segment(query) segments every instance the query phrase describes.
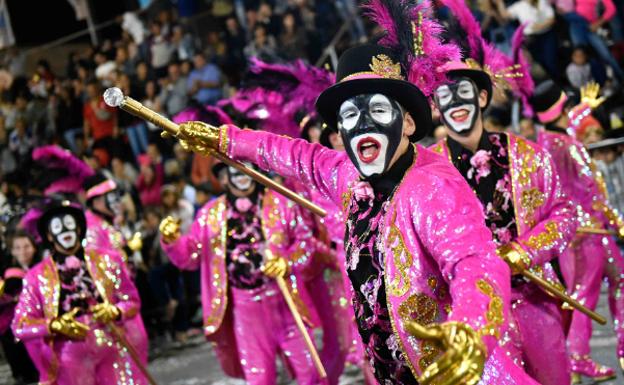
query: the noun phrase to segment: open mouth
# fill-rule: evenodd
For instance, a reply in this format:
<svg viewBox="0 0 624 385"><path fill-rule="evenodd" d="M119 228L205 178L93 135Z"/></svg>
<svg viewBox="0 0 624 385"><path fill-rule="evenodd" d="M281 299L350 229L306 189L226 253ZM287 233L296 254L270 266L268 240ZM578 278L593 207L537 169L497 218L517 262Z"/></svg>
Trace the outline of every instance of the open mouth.
<svg viewBox="0 0 624 385"><path fill-rule="evenodd" d="M374 161L379 155L381 147L380 143L372 137L366 137L359 141L357 145L357 150L359 159L364 163L370 163Z"/></svg>
<svg viewBox="0 0 624 385"><path fill-rule="evenodd" d="M464 122L467 120L470 114L470 111L464 108L460 108L451 112L450 116L454 121L459 123Z"/></svg>

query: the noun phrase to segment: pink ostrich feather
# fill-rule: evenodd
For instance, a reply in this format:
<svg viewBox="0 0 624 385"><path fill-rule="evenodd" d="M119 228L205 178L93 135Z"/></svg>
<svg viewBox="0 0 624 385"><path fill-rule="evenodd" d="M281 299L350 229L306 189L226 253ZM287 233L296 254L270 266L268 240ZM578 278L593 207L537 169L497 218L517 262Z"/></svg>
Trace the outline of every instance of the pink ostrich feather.
<svg viewBox="0 0 624 385"><path fill-rule="evenodd" d="M523 112L526 117L532 117L534 112L531 105L529 102L529 98L533 95L535 87L534 81L531 76L529 63L523 53L522 48L524 41L524 31L525 25L523 24L518 27L514 33L512 38L511 45L513 61L519 65L518 72L522 73L522 76L516 79L517 86L523 105Z"/></svg>
<svg viewBox="0 0 624 385"><path fill-rule="evenodd" d="M447 81L446 75L438 69L448 62L461 60L461 51L459 46L453 43L443 43L442 35L445 29L431 16L432 8L430 0L424 0L417 4L413 1L395 0L372 0L363 6L365 15L386 31L385 36L379 40L379 43L399 53L402 60L402 64L408 76L407 80L418 86L427 97L431 97L436 88ZM414 49L414 42L417 37L414 32L422 36L422 54L417 54Z"/></svg>
<svg viewBox="0 0 624 385"><path fill-rule="evenodd" d="M42 241L37 228L37 223L43 214L43 210L38 207L34 207L29 209L20 220L19 227L23 229L33 236L37 242Z"/></svg>
<svg viewBox="0 0 624 385"><path fill-rule="evenodd" d="M49 145L35 148L32 155L33 160L48 169L64 169L69 175L59 179L49 185L44 192L46 195L60 192L75 193L81 190L83 181L90 176L94 175L94 171L84 162L75 156L69 151L62 148L56 145Z"/></svg>
<svg viewBox="0 0 624 385"><path fill-rule="evenodd" d="M194 106L186 109L173 116L172 119L175 123L180 124L184 122L199 120L209 124L215 125L232 124L232 120L221 108L210 105L203 106L204 111L201 111L201 107Z"/></svg>

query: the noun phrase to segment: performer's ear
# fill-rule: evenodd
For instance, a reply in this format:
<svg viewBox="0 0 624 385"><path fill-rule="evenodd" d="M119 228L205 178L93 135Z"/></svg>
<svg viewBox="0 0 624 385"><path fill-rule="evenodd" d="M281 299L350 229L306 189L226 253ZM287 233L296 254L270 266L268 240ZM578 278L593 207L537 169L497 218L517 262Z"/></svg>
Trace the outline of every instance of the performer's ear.
<svg viewBox="0 0 624 385"><path fill-rule="evenodd" d="M479 107L483 109L484 108L486 107L487 103L488 96L488 92L485 90L480 90L479 95L478 102L479 100Z"/></svg>
<svg viewBox="0 0 624 385"><path fill-rule="evenodd" d="M414 121L410 114L411 113L405 112L404 116L403 127L403 136L407 136L408 137L414 134L416 129L416 126Z"/></svg>

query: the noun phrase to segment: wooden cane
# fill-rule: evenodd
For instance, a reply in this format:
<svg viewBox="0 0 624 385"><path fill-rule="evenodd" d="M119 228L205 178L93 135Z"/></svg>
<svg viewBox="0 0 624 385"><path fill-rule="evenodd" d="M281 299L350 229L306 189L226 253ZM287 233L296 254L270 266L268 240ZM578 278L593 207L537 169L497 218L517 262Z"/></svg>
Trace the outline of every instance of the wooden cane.
<svg viewBox="0 0 624 385"><path fill-rule="evenodd" d="M117 107L131 114L161 127L169 134L175 137L179 131L179 125L143 105L139 102L123 94L119 88L113 87L106 90L103 96L107 105L113 107ZM211 155L218 159L227 165L235 168L247 175L259 183L275 191L305 208L322 217L326 216L326 211L317 205L256 170L247 167L242 163L233 160L217 151L212 151Z"/></svg>
<svg viewBox="0 0 624 385"><path fill-rule="evenodd" d="M275 278L280 290L282 293L292 314L298 329L303 337L308 350L311 354L314 365L321 379L327 378L327 374L318 354L318 352L307 331L300 314L293 300L287 285L283 277L277 277Z"/></svg>
<svg viewBox="0 0 624 385"><path fill-rule="evenodd" d="M602 235L609 235L616 236L618 235L615 231L611 230L604 229L600 229L585 227L580 227L576 229L577 233L593 234Z"/></svg>
<svg viewBox="0 0 624 385"><path fill-rule="evenodd" d="M600 324L605 325L607 321L604 317L588 308L577 300L558 289L551 283L539 276L527 270L523 270L520 274L551 295L570 305L575 309L581 312Z"/></svg>

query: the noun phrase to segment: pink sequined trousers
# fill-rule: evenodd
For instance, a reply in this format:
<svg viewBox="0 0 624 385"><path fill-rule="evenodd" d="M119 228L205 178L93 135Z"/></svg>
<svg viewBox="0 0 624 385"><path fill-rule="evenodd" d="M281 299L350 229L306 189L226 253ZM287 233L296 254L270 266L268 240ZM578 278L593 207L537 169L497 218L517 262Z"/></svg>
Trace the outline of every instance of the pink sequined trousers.
<svg viewBox="0 0 624 385"><path fill-rule="evenodd" d="M585 235L578 238L562 257L561 269L568 288L577 298L583 298L586 306L591 309L595 309L599 299L602 278L606 277L609 285L608 298L610 311L614 320L614 327L618 342L617 347L618 357L624 357L624 297L622 291L624 287L624 260L621 252L612 238L598 235ZM584 356L590 354L591 350L589 343L592 332L592 322L590 318L576 310L573 314L568 339L568 345L571 354Z"/></svg>
<svg viewBox="0 0 624 385"><path fill-rule="evenodd" d="M313 362L287 305L279 289L275 283L270 283L261 288L253 290L231 289L234 314L233 326L236 337L238 352L245 375L246 382L250 385L274 385L276 381L276 357L280 354L285 360L287 365L300 385L309 385L319 383Z"/></svg>
<svg viewBox="0 0 624 385"><path fill-rule="evenodd" d="M522 354L527 373L543 385L569 385L571 380L571 374L560 312L558 302L533 284L526 284L520 287L512 289L512 313L518 328Z"/></svg>

